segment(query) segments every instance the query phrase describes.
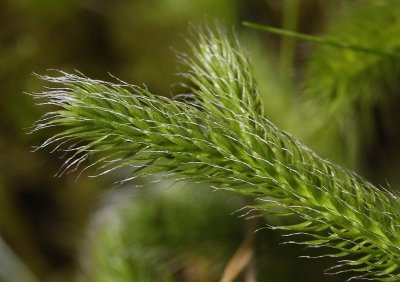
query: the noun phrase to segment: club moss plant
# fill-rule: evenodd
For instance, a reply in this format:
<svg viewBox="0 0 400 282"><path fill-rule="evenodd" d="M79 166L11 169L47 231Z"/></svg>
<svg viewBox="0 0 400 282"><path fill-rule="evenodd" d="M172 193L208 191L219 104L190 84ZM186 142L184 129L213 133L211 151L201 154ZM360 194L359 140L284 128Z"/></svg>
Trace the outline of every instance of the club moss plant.
<svg viewBox="0 0 400 282"><path fill-rule="evenodd" d="M113 83L91 79L79 73L58 72L55 76L40 76L43 80L54 83L55 87L33 95L44 104L55 106L55 110L46 114L36 125L34 131L56 126L60 131L38 147L54 146L56 150L66 150L71 153L60 172L74 169L84 162L87 167L96 166L99 170L99 175L121 168L130 168L133 174L122 181L128 181L141 176L154 175L178 181L191 181L205 183L219 189L225 189L254 199L255 204L249 208L283 217L298 217L298 224L268 227L285 230L294 234L308 235L309 240L296 242L314 247L326 247L326 256L338 257L338 263L331 272L355 271L357 277L387 281L397 281L400 277L400 225L399 198L396 194L375 186L360 176L320 157L300 142L271 123L265 115L247 56L237 39L228 37L224 31L200 31L192 46L192 53L178 55L189 70L181 75L191 94L179 95L173 99L154 95L146 88L128 84L117 79Z"/></svg>

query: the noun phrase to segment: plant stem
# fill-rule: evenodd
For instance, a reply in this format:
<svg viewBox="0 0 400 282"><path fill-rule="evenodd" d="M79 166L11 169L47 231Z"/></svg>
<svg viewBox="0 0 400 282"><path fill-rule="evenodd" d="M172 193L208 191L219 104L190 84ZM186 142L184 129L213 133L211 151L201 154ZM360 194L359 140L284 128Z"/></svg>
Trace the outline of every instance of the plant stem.
<svg viewBox="0 0 400 282"><path fill-rule="evenodd" d="M265 25L262 25L250 22L245 21L241 23L247 27L258 30L272 33L277 34L284 36L298 39L304 41L311 42L315 44L330 46L330 47L346 49L358 52L361 52L373 55L381 56L386 57L400 57L399 53L386 52L378 50L356 45L345 42L342 42L335 40L322 37L305 34L292 31L284 29L277 28Z"/></svg>

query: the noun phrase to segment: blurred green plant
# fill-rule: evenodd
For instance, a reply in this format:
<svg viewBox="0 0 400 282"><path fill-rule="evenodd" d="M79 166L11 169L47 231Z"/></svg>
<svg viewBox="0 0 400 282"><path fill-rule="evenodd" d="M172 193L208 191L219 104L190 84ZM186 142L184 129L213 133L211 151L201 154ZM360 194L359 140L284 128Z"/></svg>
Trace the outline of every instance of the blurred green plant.
<svg viewBox="0 0 400 282"><path fill-rule="evenodd" d="M319 153L349 167L370 172L372 168L368 165L370 154L376 154L377 147L387 146L388 139L398 139L397 129L399 124L397 116L399 82L400 42L395 35L400 33L400 23L398 17L400 6L398 2L389 0L387 1L360 1L345 4L342 8L333 12L324 31L324 36L316 36L249 22L243 22L243 26L318 45L310 54L303 81L301 93L303 105L298 113L307 118L308 127L300 126L295 123L290 130L296 132ZM369 18L374 18L374 24L365 24Z"/></svg>
<svg viewBox="0 0 400 282"><path fill-rule="evenodd" d="M399 123L397 117L399 92L400 58L400 41L397 35L400 34L400 5L398 1L387 0L383 1L359 1L347 4L351 7L334 13L326 28L325 35L346 44L345 48L318 47L311 55L304 79L304 97L307 103L304 113L308 112L310 121L314 123L305 129L310 139L316 140L312 143L318 151L325 156L332 158L348 166L359 169L369 162L367 155L370 151L374 152L378 147L387 147L387 139L398 139L397 134ZM371 55L365 52L354 52L352 45L362 46L378 54L378 56Z"/></svg>
<svg viewBox="0 0 400 282"><path fill-rule="evenodd" d="M90 166L97 166L100 170L99 175L124 167L132 169L134 174L121 182L128 181L138 177L157 174L179 181L189 180L208 184L253 198L257 201L251 208L282 217L296 216L298 224L270 227L275 229L290 230L295 234L309 235L310 239L297 243L317 247L329 247L326 256L344 257L332 272L350 271L360 272L359 277L384 281L396 281L399 277L400 242L398 238L400 218L398 196L387 191L382 191L361 177L317 156L314 152L271 123L264 115L257 88L253 78L248 60L237 40L228 39L223 31L199 31L197 40L193 45L192 56L181 55L181 59L189 66L189 72L182 74L191 84L190 90L194 95L180 95L174 100L153 95L145 88L130 85L122 81L111 83L90 79L80 74L69 74L62 71L60 76L40 76L44 80L55 83L59 86L34 96L59 109L46 115L38 122L34 131L52 127L63 128L61 132L49 138L39 148L56 144L56 149L65 148L71 155L64 165L62 171L74 169L87 159L92 159Z"/></svg>
<svg viewBox="0 0 400 282"><path fill-rule="evenodd" d="M147 187L145 191L126 189L121 193L124 200L116 205L111 205L99 212L91 227L87 245L89 249L85 258L89 263L85 266L86 277L82 277L82 281L175 281L179 279L186 281L216 281L220 276L229 257L243 237L244 221L230 215L235 210L243 206L243 200L238 197L227 197L226 193L214 192L203 187L195 187L171 187L161 192L157 189ZM209 197L211 192L213 196Z"/></svg>

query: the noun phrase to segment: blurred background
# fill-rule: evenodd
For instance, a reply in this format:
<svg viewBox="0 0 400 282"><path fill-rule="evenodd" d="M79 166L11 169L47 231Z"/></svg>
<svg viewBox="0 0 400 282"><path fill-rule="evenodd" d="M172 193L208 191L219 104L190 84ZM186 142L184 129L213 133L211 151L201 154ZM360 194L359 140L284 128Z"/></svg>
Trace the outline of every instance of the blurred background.
<svg viewBox="0 0 400 282"><path fill-rule="evenodd" d="M187 39L192 37L196 27L218 23L230 30L234 28L252 60L268 116L273 121L322 155L358 172L377 184L397 188L400 181L398 172L399 156L399 60L312 44L252 30L241 25L244 20L332 38L389 52L397 52L400 46L400 5L394 1L260 0L113 0L0 0L0 281L218 281L235 253L245 240L251 222L233 212L246 205L246 199L224 192L190 184L173 187L168 183L148 181L144 188L126 187L115 188L114 182L126 175L124 171L96 178L89 178L90 170L77 179L79 171L68 173L59 178L54 177L63 162L62 156L49 150L31 151L55 131L50 130L29 134L29 127L50 108L36 106L32 97L24 93L41 92L45 84L32 74L45 74L50 69L77 70L92 78L111 80L109 73L132 84L146 84L154 94L170 96L184 91L176 84L181 78L175 74L183 68L176 60L174 50L188 51ZM255 234L254 258L245 271L236 277L236 281L343 281L347 274L328 276L322 272L333 263L327 259L314 260L298 259L299 255L310 254L301 247L280 244L285 241L281 233L263 229ZM265 225L264 218L255 223L259 228ZM265 220L279 223L279 219L270 217Z"/></svg>

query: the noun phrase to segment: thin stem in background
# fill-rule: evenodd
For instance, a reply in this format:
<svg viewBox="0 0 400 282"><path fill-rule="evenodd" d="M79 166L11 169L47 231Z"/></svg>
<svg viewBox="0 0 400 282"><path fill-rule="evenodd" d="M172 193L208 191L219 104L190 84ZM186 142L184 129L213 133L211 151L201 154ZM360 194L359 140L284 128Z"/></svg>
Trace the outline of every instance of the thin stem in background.
<svg viewBox="0 0 400 282"><path fill-rule="evenodd" d="M336 40L324 38L324 37L310 35L296 32L284 29L277 28L265 25L262 25L250 22L245 21L241 23L247 27L254 29L271 33L278 34L285 37L295 38L304 41L311 42L315 44L328 46L336 48L348 49L353 51L366 53L368 54L386 57L400 57L400 53L385 52L380 50L372 49L365 47L352 44L345 42L341 42Z"/></svg>

